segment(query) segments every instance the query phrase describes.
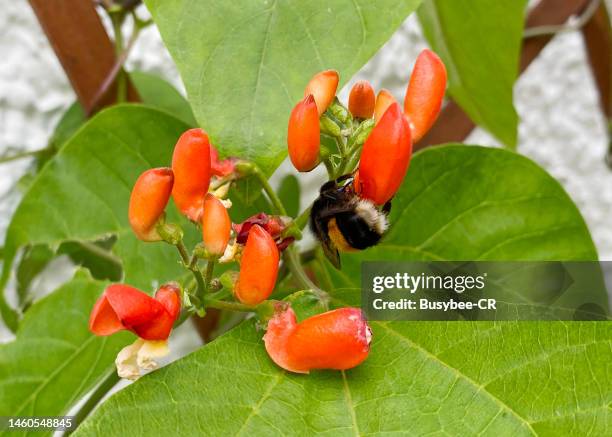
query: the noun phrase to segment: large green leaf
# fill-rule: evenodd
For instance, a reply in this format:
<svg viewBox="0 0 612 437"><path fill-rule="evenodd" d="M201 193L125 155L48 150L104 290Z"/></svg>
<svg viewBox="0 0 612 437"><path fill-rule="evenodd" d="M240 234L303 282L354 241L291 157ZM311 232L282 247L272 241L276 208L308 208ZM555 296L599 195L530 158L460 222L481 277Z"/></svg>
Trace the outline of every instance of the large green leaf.
<svg viewBox="0 0 612 437"><path fill-rule="evenodd" d="M424 32L433 49L441 56L447 67L449 83L449 92L475 123L485 128L506 145L512 147L516 147L518 118L513 105L513 86L518 73L526 0L499 1L481 0L427 0L422 5L418 12Z"/></svg>
<svg viewBox="0 0 612 437"><path fill-rule="evenodd" d="M305 376L286 373L272 364L252 323L245 323L209 345L167 367L149 375L107 400L78 431L81 435L142 435L153 434L266 436L273 435L463 435L519 436L536 435L609 435L612 431L612 380L609 376L609 364L612 358L612 331L607 323L500 322L373 322L374 340L369 358L361 366L346 372L324 371ZM596 259L597 255L580 214L558 183L528 159L507 151L474 147L451 146L428 150L416 155L404 186L394 202L393 228L380 248L346 259L344 273L327 279L339 289L333 291L336 304L359 304L357 259L383 258L388 259Z"/></svg>
<svg viewBox="0 0 612 437"><path fill-rule="evenodd" d="M103 283L92 280L83 274L79 274L73 280L33 305L24 318L13 341L0 345L0 416L49 416L66 414L73 404L83 396L114 368L113 363L118 351L130 340L130 335L125 333L108 337L95 337L88 330L88 314L104 287Z"/></svg>
<svg viewBox="0 0 612 437"><path fill-rule="evenodd" d="M123 261L124 280L138 287L149 288L154 283L178 278L184 271L176 261L176 254L172 247L162 244L146 244L138 241L131 232L127 218L127 209L132 186L140 173L148 168L169 165L174 144L182 132L188 128L186 124L163 112L137 105L124 105L105 110L88 122L43 169L24 197L11 221L7 232L1 289L8 278L13 259L18 249L26 245L45 244L55 247L65 241L95 241L114 233L119 238L113 248ZM179 220L173 206L169 209L171 220Z"/></svg>
<svg viewBox="0 0 612 437"><path fill-rule="evenodd" d="M192 127L196 126L196 121L188 101L172 85L162 78L154 74L140 71L134 71L129 74L144 104L167 112Z"/></svg>
<svg viewBox="0 0 612 437"><path fill-rule="evenodd" d="M344 83L383 45L401 22L419 5L420 0L335 0L329 1L263 0L233 1L146 0L147 5L180 72L197 120L209 133L214 141L228 154L253 159L269 174L281 163L286 153L286 127L291 108L302 96L305 85L315 72L331 68L338 70Z"/></svg>
<svg viewBox="0 0 612 437"><path fill-rule="evenodd" d="M612 384L609 374L611 330L602 323L574 323L570 329L560 323L464 323L407 322L403 323L372 323L374 339L369 359L361 366L346 372L314 372L307 376L290 374L275 367L266 355L261 338L252 323L246 323L191 355L146 377L110 398L77 431L77 435L242 435L255 436L288 435L302 436L319 435L340 436L400 434L405 435L517 436L540 435L609 435L612 430L609 404L612 400Z"/></svg>

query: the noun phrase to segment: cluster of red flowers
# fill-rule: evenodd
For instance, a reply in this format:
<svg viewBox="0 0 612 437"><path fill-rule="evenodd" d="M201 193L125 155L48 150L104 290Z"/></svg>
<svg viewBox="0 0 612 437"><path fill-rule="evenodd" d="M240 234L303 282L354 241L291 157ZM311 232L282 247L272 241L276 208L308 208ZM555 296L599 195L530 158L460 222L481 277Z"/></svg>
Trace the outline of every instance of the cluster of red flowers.
<svg viewBox="0 0 612 437"><path fill-rule="evenodd" d="M378 205L383 205L395 195L407 171L412 153L412 143L421 139L434 123L440 111L446 86L446 69L437 55L429 50L424 50L417 59L405 94L403 111L390 93L383 88L376 97L372 86L366 81L357 82L350 91L348 109L357 122L373 118L375 126L363 144L358 171L354 175L355 190L364 198L371 200ZM291 160L296 169L301 172L312 171L320 162L320 119L334 100L339 80L338 73L331 69L315 75L306 88L304 99L295 106L290 117L288 131L288 149Z"/></svg>
<svg viewBox="0 0 612 437"><path fill-rule="evenodd" d="M233 288L235 300L253 309L267 300L275 288L281 253L294 239L283 232L292 224L288 218L261 213L233 225L227 210L231 202L223 200L232 181L242 177L238 158L220 160L217 150L210 144L208 136L202 129L191 129L182 134L174 148L171 168L153 168L142 173L134 185L129 204L128 220L136 236L144 242L165 241L172 244L182 244L181 228L165 222L165 210L171 196L180 212L201 228L204 253L201 257L210 260L239 260L240 266ZM440 109L446 81L444 66L436 55L427 50L419 56L406 93L403 112L387 91L382 90L376 98L369 82L359 82L352 88L348 107L357 123L374 118L375 125L363 143L359 168L354 175L355 191L363 198L381 206L393 197L406 173L412 152L412 141L420 138L431 127ZM306 373L312 369L348 369L361 363L368 356L371 332L359 308L341 308L311 317L298 323L290 304L277 302L264 337L266 350L274 362L288 371ZM128 285L118 284L108 287L93 308L90 319L90 330L97 335L109 335L121 330L129 330L145 341L166 341L181 311L181 301L189 303L178 284L170 283L160 287L153 297ZM330 70L315 75L306 88L305 97L291 112L288 131L288 150L291 161L299 171L310 171L320 163L320 122L334 100L338 82L338 73ZM124 350L123 362L128 362L131 351Z"/></svg>

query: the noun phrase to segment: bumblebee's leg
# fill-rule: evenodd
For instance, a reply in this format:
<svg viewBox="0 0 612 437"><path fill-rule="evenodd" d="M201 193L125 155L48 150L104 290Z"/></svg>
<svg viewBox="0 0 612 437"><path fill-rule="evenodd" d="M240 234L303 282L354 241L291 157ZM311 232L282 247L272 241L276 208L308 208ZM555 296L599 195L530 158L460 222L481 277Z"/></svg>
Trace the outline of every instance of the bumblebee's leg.
<svg viewBox="0 0 612 437"><path fill-rule="evenodd" d="M391 200L389 200L383 205L382 210L385 214L389 214L390 213L392 204L391 205Z"/></svg>

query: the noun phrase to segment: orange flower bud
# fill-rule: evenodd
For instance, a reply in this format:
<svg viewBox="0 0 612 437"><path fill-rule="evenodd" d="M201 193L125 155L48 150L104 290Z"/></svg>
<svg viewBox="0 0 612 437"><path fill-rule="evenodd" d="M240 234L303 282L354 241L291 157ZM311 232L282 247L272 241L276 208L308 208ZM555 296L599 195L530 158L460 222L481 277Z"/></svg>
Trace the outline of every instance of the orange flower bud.
<svg viewBox="0 0 612 437"><path fill-rule="evenodd" d="M378 124L374 128L364 144L359 167L359 176L355 188L361 197L369 199L378 205L383 205L393 197L399 188L408 168L412 151L412 143L409 125L402 113L398 103L393 103L385 113Z"/></svg>
<svg viewBox="0 0 612 437"><path fill-rule="evenodd" d="M195 222L200 221L203 208L204 198L208 191L211 175L211 165L210 144L207 134L201 129L190 129L181 135L174 149L172 161L172 168L175 180L172 193L175 203L182 214Z"/></svg>
<svg viewBox="0 0 612 437"><path fill-rule="evenodd" d="M223 254L230 238L231 228L231 221L227 210L221 201L216 197L210 193L205 196L203 213L202 218L202 231L203 241L207 251L211 254L219 256Z"/></svg>
<svg viewBox="0 0 612 437"><path fill-rule="evenodd" d="M439 114L445 92L447 77L447 73L444 65L440 58L430 50L426 49L421 52L416 61L407 90L404 101L404 111L410 122L413 140L415 142L421 139L433 125Z"/></svg>
<svg viewBox="0 0 612 437"><path fill-rule="evenodd" d="M289 120L287 141L288 145L288 152L291 160L295 168L301 172L307 172L316 167L319 161L320 137L319 117L313 96L309 95L296 105L291 114Z"/></svg>
<svg viewBox="0 0 612 437"><path fill-rule="evenodd" d="M377 94L374 112L375 123L377 124L380 120L389 107L394 103L396 103L396 101L389 91L385 89L383 89Z"/></svg>
<svg viewBox="0 0 612 437"><path fill-rule="evenodd" d="M281 367L289 371L299 373L308 373L313 369L329 369L344 370L352 368L358 365L366 359L368 355L372 336L371 331L360 310L356 308L342 308L316 315L297 323L294 311L289 308L279 312L269 321L267 331L264 337L265 347L272 360Z"/></svg>
<svg viewBox="0 0 612 437"><path fill-rule="evenodd" d="M316 74L309 82L306 87L304 94L304 96L313 95L318 111L319 116L325 112L334 99L339 81L339 76L337 71L333 70L327 70Z"/></svg>
<svg viewBox="0 0 612 437"><path fill-rule="evenodd" d="M145 171L141 174L137 180L133 188L130 199L128 213L128 220L133 231L140 240L147 241L160 241L161 238L156 229L156 225L158 221L163 214L171 193L174 179L172 170L169 168L156 168Z"/></svg>
<svg viewBox="0 0 612 437"><path fill-rule="evenodd" d="M241 302L250 305L257 305L269 297L273 290L276 282L279 264L279 253L276 244L270 234L260 226L256 224L250 228L245 247L241 257L239 277L235 286L234 291L237 299Z"/></svg>
<svg viewBox="0 0 612 437"><path fill-rule="evenodd" d="M369 82L364 80L355 83L350 92L349 99L349 110L354 117L364 118L371 118L374 112L376 98L372 87Z"/></svg>
<svg viewBox="0 0 612 437"><path fill-rule="evenodd" d="M160 287L154 298L135 288L124 284L109 285L95 304L90 316L89 328L95 335L104 336L123 330L130 330L144 340L166 340L169 336L175 321L180 311L180 301L179 294L180 290L177 285L170 283Z"/></svg>

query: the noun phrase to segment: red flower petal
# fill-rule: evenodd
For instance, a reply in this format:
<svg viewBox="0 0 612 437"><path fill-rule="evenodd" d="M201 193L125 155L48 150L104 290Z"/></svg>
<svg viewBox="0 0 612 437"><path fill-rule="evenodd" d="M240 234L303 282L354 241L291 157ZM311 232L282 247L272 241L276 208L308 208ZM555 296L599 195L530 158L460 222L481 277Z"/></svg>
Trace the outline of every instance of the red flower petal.
<svg viewBox="0 0 612 437"><path fill-rule="evenodd" d="M161 286L155 295L155 299L162 304L168 313L171 318L175 320L180 312L180 308L181 304L179 295L180 291L179 287L172 283Z"/></svg>
<svg viewBox="0 0 612 437"><path fill-rule="evenodd" d="M89 328L92 333L99 336L107 336L122 330L126 328L121 322L117 315L111 306L104 293L98 300L94 306L91 313L89 323Z"/></svg>
<svg viewBox="0 0 612 437"><path fill-rule="evenodd" d="M118 317L129 330L134 327L152 321L166 311L163 305L145 293L133 287L122 284L114 284L106 288L105 294L110 304Z"/></svg>
<svg viewBox="0 0 612 437"><path fill-rule="evenodd" d="M169 336L171 332L175 319L164 309L156 318L150 321L133 327L132 331L141 338L145 340L166 340Z"/></svg>

